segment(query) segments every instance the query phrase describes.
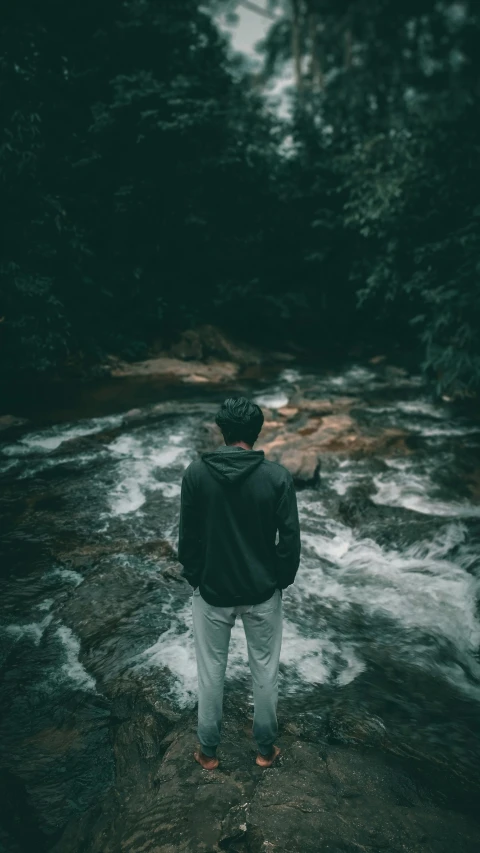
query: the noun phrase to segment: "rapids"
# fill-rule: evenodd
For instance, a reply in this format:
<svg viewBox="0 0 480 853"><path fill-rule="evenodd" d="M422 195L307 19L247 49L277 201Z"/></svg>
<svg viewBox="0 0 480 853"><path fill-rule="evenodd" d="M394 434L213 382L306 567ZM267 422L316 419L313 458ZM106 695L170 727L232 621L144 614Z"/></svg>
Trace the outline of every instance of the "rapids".
<svg viewBox="0 0 480 853"><path fill-rule="evenodd" d="M0 614L2 687L0 725L5 786L16 785L26 800L15 820L25 816L52 842L71 816L85 809L114 783L114 764L110 748L111 702L129 683L154 685L160 700L180 714L196 706L196 671L192 629L190 588L174 574L181 478L186 466L197 456L199 430L227 391L193 389L191 412L184 388L177 412L175 390L161 392L173 402L170 415L156 418L152 413L158 394L137 409L135 419L126 415L136 400L114 398L115 411L68 420L34 423L0 445L0 469L2 517ZM298 491L302 536L302 560L295 584L284 593L284 625L279 692L279 718L307 721L312 732L348 743L368 738L383 748L461 780L466 792L480 786L480 622L478 605L480 572L480 423L451 404L433 399L418 377L355 364L339 372L287 368L274 377L239 381L237 388L273 410L287 404L294 389L318 397L353 396L358 400L351 413L359 422L379 428L401 427L412 437L408 454L379 458L328 454L322 462L320 486ZM252 700L242 623L238 619L232 633L225 689L227 698L244 697L251 710Z"/></svg>

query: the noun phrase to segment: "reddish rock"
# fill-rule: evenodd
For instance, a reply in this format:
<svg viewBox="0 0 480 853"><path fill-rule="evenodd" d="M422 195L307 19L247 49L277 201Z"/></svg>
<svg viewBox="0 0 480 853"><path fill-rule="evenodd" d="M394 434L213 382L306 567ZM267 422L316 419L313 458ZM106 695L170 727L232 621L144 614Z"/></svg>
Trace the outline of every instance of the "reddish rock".
<svg viewBox="0 0 480 853"><path fill-rule="evenodd" d="M287 419L291 419L298 414L299 409L295 407L290 407L282 407L277 410L279 414Z"/></svg>
<svg viewBox="0 0 480 853"><path fill-rule="evenodd" d="M314 485L318 482L320 473L320 463L319 454L313 449L306 450L289 448L279 454L277 461L281 462L291 473L295 484L302 486Z"/></svg>
<svg viewBox="0 0 480 853"><path fill-rule="evenodd" d="M178 380L195 383L201 381L206 381L217 384L235 378L240 367L232 362L220 361L206 364L198 361L185 361L164 356L139 362L131 363L121 362L111 370L111 375L118 378L139 377L163 378L167 380Z"/></svg>
<svg viewBox="0 0 480 853"><path fill-rule="evenodd" d="M323 399L325 398L312 399L306 398L295 392L289 402L289 406L296 407L299 411L307 413L312 416L322 416L340 412L348 411L358 400L352 397L338 397L331 399Z"/></svg>
<svg viewBox="0 0 480 853"><path fill-rule="evenodd" d="M200 383L209 382L209 378L206 376L198 374L192 374L182 377L182 381L186 382L195 383Z"/></svg>

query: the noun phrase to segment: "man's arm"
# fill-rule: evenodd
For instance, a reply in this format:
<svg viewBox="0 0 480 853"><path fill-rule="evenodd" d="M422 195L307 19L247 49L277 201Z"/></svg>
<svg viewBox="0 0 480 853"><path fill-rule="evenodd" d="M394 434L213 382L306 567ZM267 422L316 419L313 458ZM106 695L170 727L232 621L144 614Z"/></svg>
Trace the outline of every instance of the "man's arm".
<svg viewBox="0 0 480 853"><path fill-rule="evenodd" d="M182 575L194 589L199 585L204 559L202 534L203 526L202 521L201 506L199 498L195 493L191 475L187 469L182 480L179 531L178 558L183 567Z"/></svg>
<svg viewBox="0 0 480 853"><path fill-rule="evenodd" d="M279 535L279 540L276 546L276 565L278 581L282 590L294 582L299 567L301 546L300 537L300 529L296 494L292 478L290 478L276 511L276 518Z"/></svg>

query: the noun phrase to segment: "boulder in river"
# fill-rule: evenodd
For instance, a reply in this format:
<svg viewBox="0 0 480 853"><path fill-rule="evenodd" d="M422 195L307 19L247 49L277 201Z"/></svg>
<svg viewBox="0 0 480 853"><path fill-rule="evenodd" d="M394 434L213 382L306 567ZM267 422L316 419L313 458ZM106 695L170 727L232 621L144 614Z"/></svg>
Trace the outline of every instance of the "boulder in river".
<svg viewBox="0 0 480 853"><path fill-rule="evenodd" d="M289 404L312 416L320 416L349 411L354 405L358 403L358 399L350 396L341 396L329 398L318 397L313 390L314 396L310 397L305 393L296 390L291 397Z"/></svg>
<svg viewBox="0 0 480 853"><path fill-rule="evenodd" d="M264 451L266 457L283 465L290 471L297 486L315 486L319 481L321 456L325 454L347 454L359 457L373 454L385 455L410 452L407 444L408 432L397 428L385 428L376 432L367 432L348 410L356 400L345 397L329 400L310 400L296 396L296 405L283 406L277 410L262 406L265 421L255 449ZM209 418L203 422L199 435L198 452L216 449L222 442L220 431Z"/></svg>
<svg viewBox="0 0 480 853"><path fill-rule="evenodd" d="M280 458L282 463L292 474L295 485L300 486L314 486L319 482L320 468L320 461L318 453L312 450L305 450L292 448L282 453Z"/></svg>

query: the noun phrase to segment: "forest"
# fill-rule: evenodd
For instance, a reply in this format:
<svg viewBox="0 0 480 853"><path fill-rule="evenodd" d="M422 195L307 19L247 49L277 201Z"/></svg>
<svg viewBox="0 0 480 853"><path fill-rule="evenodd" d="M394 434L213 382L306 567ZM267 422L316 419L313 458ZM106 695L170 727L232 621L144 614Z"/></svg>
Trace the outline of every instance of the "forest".
<svg viewBox="0 0 480 853"><path fill-rule="evenodd" d="M170 341L181 331L207 321L252 341L279 349L299 341L330 357L358 347L374 352L414 353L415 364L439 393L475 396L480 389L480 124L477 117L480 91L480 10L469 0L281 0L245 4L271 22L261 45L261 71L230 49L228 35L218 24L219 13L235 16L241 3L230 0L136 0L71 3L7 0L1 23L2 125L0 160L2 233L0 311L0 374L10 379L54 375L76 361L94 367L108 353L131 359L143 357L157 341ZM286 68L293 69L287 110L273 109L266 93Z"/></svg>

